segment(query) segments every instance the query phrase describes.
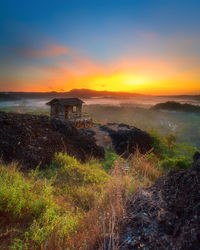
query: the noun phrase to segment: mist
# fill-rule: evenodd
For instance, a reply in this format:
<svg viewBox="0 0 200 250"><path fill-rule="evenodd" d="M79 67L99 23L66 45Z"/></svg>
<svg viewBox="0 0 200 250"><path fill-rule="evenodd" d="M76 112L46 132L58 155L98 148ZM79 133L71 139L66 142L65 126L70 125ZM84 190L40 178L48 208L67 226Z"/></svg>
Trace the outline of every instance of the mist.
<svg viewBox="0 0 200 250"><path fill-rule="evenodd" d="M142 96L144 97L124 98L99 97L83 99L84 103L83 108L83 112L89 114L93 119L95 121L99 123L106 123L110 122L125 123L147 131L155 130L160 134L165 136L172 132L176 137L178 142L185 142L197 147L200 148L200 115L195 113L189 112L191 113L173 111L155 110L149 109L155 104L168 101L176 101L182 103L189 103L195 105L200 105L200 100L194 98L184 97L150 97ZM50 108L46 104L50 99L31 99L26 98L21 100L0 102L0 111L23 113L28 113L45 115L49 115Z"/></svg>

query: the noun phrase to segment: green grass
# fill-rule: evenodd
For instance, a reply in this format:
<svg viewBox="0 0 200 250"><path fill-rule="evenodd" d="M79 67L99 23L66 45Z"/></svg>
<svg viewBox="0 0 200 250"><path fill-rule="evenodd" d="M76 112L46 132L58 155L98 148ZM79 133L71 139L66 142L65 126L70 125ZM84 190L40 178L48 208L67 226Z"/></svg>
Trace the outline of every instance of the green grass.
<svg viewBox="0 0 200 250"><path fill-rule="evenodd" d="M2 233L9 230L8 225L14 223L23 224L24 228L19 231L20 237L14 238L10 245L13 248L20 249L20 242L27 247L33 246L38 249L47 240L51 245L52 237L57 244L62 249L63 242L67 240L69 236L76 232L78 225L86 212L95 206L104 194L104 188L110 177L101 167L100 163L93 160L83 165L74 158L64 154L57 153L51 166L47 169L41 171L37 169L26 175L19 171L15 164L6 166L1 163L0 170L0 215L6 219L2 228Z"/></svg>
<svg viewBox="0 0 200 250"><path fill-rule="evenodd" d="M22 173L18 171L15 165L7 167L1 165L0 168L0 208L2 213L8 214L10 219L14 220L22 217L31 217L36 218L48 208L52 206L52 188L45 180L42 184L39 180L34 181L25 177Z"/></svg>
<svg viewBox="0 0 200 250"><path fill-rule="evenodd" d="M6 165L0 163L0 219L1 223L0 236L1 241L0 245L1 249L92 249L97 246L102 246L105 235L111 235L110 230L114 215L115 224L112 235L117 235L119 230L118 225L119 221L125 216L125 207L126 201L130 195L134 193L138 187L146 187L153 184L158 177L172 170L188 168L192 161L192 155L197 149L186 144L177 143L173 133L166 137L158 135L156 131L152 131L151 136L154 142L152 146L154 149L149 155L140 155L137 151L134 157L127 161L118 157L115 153L110 150L107 151L104 161L100 162L94 159L84 164L72 157L62 153L56 153L51 165L45 169L41 169L37 168L29 172L23 173L17 168L16 164ZM5 234L11 235L5 239L1 236ZM128 170L124 170L124 166L129 166Z"/></svg>
<svg viewBox="0 0 200 250"><path fill-rule="evenodd" d="M11 244L12 248L20 249L20 242L23 242L23 245L28 247L29 245L37 247L41 244L52 234L56 232L57 238L59 235L59 242L64 237L75 231L80 217L80 213L73 213L70 209L66 210L63 207L56 203L51 182L46 179L33 178L34 175L26 176L13 165L5 166L1 164L0 169L0 214L4 219L4 225L1 225L1 230L5 232L9 230L9 224L13 224L17 228L16 231L20 236L17 240L15 239ZM19 225L23 225L23 228L18 229Z"/></svg>
<svg viewBox="0 0 200 250"><path fill-rule="evenodd" d="M116 122L117 123L125 123L136 127L146 131L156 129L160 135L166 136L171 133L175 133L178 142L185 142L194 146L200 148L200 115L192 112L185 113L181 112L164 112L161 110L156 110L137 107L133 105L116 106L102 105L87 105L83 106L84 113L86 112L95 120L100 123Z"/></svg>
<svg viewBox="0 0 200 250"><path fill-rule="evenodd" d="M110 149L107 149L105 153L105 158L102 162L102 167L105 171L109 172L109 170L111 170L114 166L116 159L117 161L118 155Z"/></svg>
<svg viewBox="0 0 200 250"><path fill-rule="evenodd" d="M163 137L165 136L161 136L154 130L150 132L151 137L153 141L153 145L154 152L149 155L149 159L154 159L154 160L159 167L163 170L167 170L167 171L171 170L186 169L190 168L190 167L192 163L194 153L198 151L198 149L197 148L186 143L180 143L176 142L176 137L172 134L167 135L169 136Z"/></svg>

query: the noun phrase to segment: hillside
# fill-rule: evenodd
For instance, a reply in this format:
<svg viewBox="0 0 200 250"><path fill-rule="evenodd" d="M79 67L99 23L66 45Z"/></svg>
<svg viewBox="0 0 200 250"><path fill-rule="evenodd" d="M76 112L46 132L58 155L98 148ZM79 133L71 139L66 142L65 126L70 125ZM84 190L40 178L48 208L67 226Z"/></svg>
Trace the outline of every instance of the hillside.
<svg viewBox="0 0 200 250"><path fill-rule="evenodd" d="M5 162L17 161L27 167L45 166L51 163L52 158L56 152L64 152L75 157L80 161L84 162L92 158L103 159L107 147L113 147L116 153L125 157L126 157L135 152L137 147L141 153L144 153L151 149L151 144L152 142L150 136L145 132L136 128L123 124L108 124L103 126L99 124L91 123L89 128L78 129L71 123L49 118L48 116L34 115L26 114L8 113L0 112L0 155Z"/></svg>
<svg viewBox="0 0 200 250"><path fill-rule="evenodd" d="M7 101L16 101L20 99L15 96L15 95L7 93L1 92L0 93L0 101L4 102Z"/></svg>
<svg viewBox="0 0 200 250"><path fill-rule="evenodd" d="M157 110L165 110L174 111L189 112L200 113L200 107L199 105L195 105L189 104L188 103L182 104L177 102L169 101L170 102L160 103L159 103L153 106L152 109Z"/></svg>
<svg viewBox="0 0 200 250"><path fill-rule="evenodd" d="M81 133L89 137L95 141L97 145L98 145L106 149L108 147L112 147L115 152L119 155L125 158L129 157L131 155L129 154L134 154L137 148L141 153L143 153L144 154L150 150L151 150L152 146L152 141L150 135L146 132L139 129L133 126L130 126L126 124L110 123L103 125L96 123L92 123L90 127L88 128L80 129Z"/></svg>
<svg viewBox="0 0 200 250"><path fill-rule="evenodd" d="M36 167L39 163L43 166L50 164L55 152L65 152L76 157L78 160L85 161L92 157L99 158L104 158L104 149L96 145L94 141L88 137L83 135L74 127L71 124L50 118L46 116L41 116L25 114L8 113L0 112L0 155L5 162L17 161L27 167Z"/></svg>
<svg viewBox="0 0 200 250"><path fill-rule="evenodd" d="M198 249L199 245L199 199L200 182L199 170L200 154L196 152L191 170L192 156L197 149L184 144L177 144L174 136L161 137L156 132L149 134L137 128L124 124L111 123L103 124L93 123L87 128L75 128L73 124L57 120L44 116L0 112L0 152L2 159L0 163L0 249L81 249L85 250L106 249Z"/></svg>
<svg viewBox="0 0 200 250"><path fill-rule="evenodd" d="M89 98L111 98L115 99L136 98L152 98L156 100L158 97L158 100L172 100L170 99L177 100L185 100L192 101L190 100L199 101L200 99L200 95L187 95L165 96L154 96L141 94L137 93L129 92L106 91L97 91L90 89L73 89L67 92L58 92L54 91L48 92L0 92L0 102L7 101L13 101L25 99L43 99L47 100L55 98L63 98L74 97L86 99Z"/></svg>
<svg viewBox="0 0 200 250"><path fill-rule="evenodd" d="M56 91L48 92L0 92L0 101L12 100L14 101L18 99L42 99L61 98L70 97L85 98L102 97L107 98L105 97L120 98L126 98L143 96L145 96L140 94L127 92L97 91L89 89L73 89L67 92L54 92Z"/></svg>

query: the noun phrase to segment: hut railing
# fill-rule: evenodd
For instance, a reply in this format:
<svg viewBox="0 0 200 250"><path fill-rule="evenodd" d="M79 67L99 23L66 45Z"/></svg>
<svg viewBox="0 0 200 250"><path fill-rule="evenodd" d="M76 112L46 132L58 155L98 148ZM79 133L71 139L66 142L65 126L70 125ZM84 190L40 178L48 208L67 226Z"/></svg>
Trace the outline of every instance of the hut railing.
<svg viewBox="0 0 200 250"><path fill-rule="evenodd" d="M79 114L74 114L69 116L68 119L70 121L92 121L92 119L88 113L83 113Z"/></svg>

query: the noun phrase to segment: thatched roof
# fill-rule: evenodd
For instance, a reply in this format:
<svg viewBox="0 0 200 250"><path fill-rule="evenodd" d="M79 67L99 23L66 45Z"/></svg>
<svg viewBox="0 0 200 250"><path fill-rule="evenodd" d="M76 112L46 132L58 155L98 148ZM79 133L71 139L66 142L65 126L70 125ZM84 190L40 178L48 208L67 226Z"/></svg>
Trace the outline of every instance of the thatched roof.
<svg viewBox="0 0 200 250"><path fill-rule="evenodd" d="M64 105L73 106L78 105L82 105L82 103L85 103L83 101L78 98L55 98L53 99L49 102L45 104L52 106L50 105L54 105L57 104L61 105L66 106Z"/></svg>

